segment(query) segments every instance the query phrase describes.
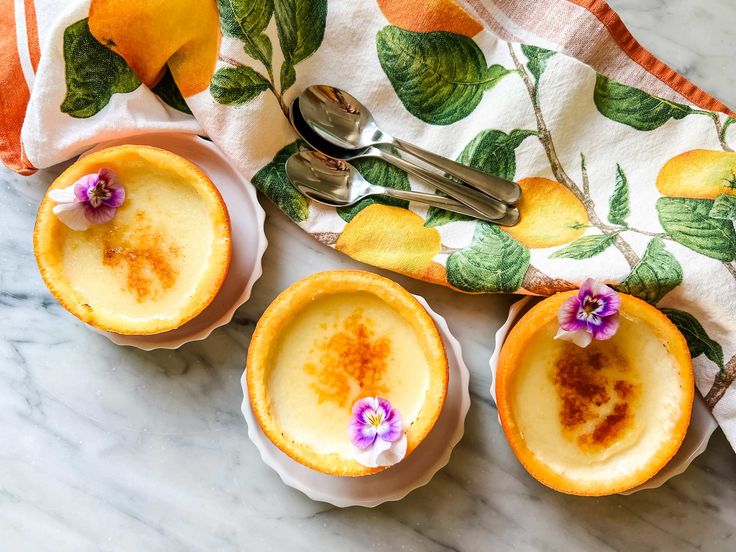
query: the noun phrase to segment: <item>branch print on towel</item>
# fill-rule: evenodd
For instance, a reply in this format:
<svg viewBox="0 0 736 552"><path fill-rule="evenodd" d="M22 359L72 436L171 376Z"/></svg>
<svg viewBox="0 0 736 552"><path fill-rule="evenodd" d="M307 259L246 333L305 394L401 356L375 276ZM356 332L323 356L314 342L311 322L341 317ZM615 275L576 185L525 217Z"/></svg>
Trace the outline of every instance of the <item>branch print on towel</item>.
<svg viewBox="0 0 736 552"><path fill-rule="evenodd" d="M271 91L284 113L288 117L288 108L283 99L284 93L296 82L296 65L310 56L318 49L324 37L327 12L327 0L217 0L220 16L222 35L242 41L244 53L256 63L256 67L220 55L220 60L227 64L216 71L211 80L210 93L217 102L227 105L242 105L251 101L267 90ZM283 58L277 82L274 76L272 39L265 32L272 18L275 20L279 44Z"/></svg>

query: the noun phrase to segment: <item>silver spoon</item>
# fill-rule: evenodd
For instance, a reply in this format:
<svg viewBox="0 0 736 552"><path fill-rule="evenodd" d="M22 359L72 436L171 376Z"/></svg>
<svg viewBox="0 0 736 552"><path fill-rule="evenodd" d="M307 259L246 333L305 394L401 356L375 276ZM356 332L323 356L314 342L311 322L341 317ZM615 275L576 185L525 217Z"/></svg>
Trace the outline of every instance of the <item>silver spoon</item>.
<svg viewBox="0 0 736 552"><path fill-rule="evenodd" d="M289 179L300 192L316 201L335 207L345 207L353 205L365 198L374 195L383 195L404 200L417 202L499 224L504 224L503 220L486 219L469 207L450 198L432 194L388 188L371 184L348 162L330 157L322 153L314 151L302 151L292 155L286 162L286 172Z"/></svg>
<svg viewBox="0 0 736 552"><path fill-rule="evenodd" d="M412 164L397 156L372 146L356 152L338 147L324 140L307 125L302 116L299 106L299 97L292 102L289 114L292 125L303 140L312 148L337 159L349 160L363 158L380 158L423 181L431 186L435 187L472 208L482 218L486 220L504 220L503 224L511 226L517 223L520 217L517 208L510 208L505 204L466 187L454 181Z"/></svg>
<svg viewBox="0 0 736 552"><path fill-rule="evenodd" d="M336 87L321 85L314 85L307 88L300 96L300 107L303 118L313 131L328 142L345 149L356 150L379 145L391 145L410 154L460 180L488 195L508 204L516 204L521 196L521 188L515 183L464 165L389 135L380 129L368 109L349 93Z"/></svg>

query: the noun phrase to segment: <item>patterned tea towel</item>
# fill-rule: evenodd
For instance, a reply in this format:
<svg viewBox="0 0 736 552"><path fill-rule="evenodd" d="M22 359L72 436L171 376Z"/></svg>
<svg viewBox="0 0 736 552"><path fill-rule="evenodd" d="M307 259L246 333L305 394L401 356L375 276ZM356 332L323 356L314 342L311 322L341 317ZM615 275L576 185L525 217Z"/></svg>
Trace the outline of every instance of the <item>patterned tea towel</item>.
<svg viewBox="0 0 736 552"><path fill-rule="evenodd" d="M549 294L574 287L590 275L662 308L686 336L694 359L697 385L733 445L736 441L736 269L736 152L736 126L729 110L639 47L613 12L601 0L466 0L461 8L450 0L365 0L358 2L315 0L218 0L95 0L64 7L49 0L8 0L2 18L2 155L5 163L23 173L68 159L100 141L147 131L206 132L252 182L299 226L319 240L363 262L466 291ZM402 201L374 197L348 209L332 209L307 201L286 180L283 161L300 146L285 117L288 105L306 85L323 82L347 89L368 105L386 130L434 151L520 183L524 191L521 224L508 230ZM388 187L422 189L403 173L372 159L355 163L368 180Z"/></svg>

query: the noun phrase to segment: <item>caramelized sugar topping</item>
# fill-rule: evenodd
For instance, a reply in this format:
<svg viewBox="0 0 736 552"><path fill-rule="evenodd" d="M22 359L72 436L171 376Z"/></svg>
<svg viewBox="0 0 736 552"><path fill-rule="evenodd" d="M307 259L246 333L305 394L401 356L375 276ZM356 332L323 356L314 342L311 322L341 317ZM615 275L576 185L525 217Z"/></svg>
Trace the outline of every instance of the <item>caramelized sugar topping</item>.
<svg viewBox="0 0 736 552"><path fill-rule="evenodd" d="M147 220L144 212L140 211L136 214L136 227L134 232L114 224L104 237L103 252L103 265L124 268L127 272L126 290L134 294L139 302L154 300L175 284L178 274L171 261L179 256L179 248L167 240L163 229L154 229Z"/></svg>
<svg viewBox="0 0 736 552"><path fill-rule="evenodd" d="M560 398L559 418L564 431L568 437L575 440L580 447L594 451L611 445L624 436L628 428L632 426L633 410L638 393L637 374L631 369L627 360L614 345L594 342L587 348L583 349L571 343L565 343L561 353L554 366L552 377Z"/></svg>
<svg viewBox="0 0 736 552"><path fill-rule="evenodd" d="M307 374L314 376L312 387L317 394L319 402L331 401L336 403L341 407L349 407L355 399L364 396L375 396L385 394L386 390L381 381L387 366L387 362L391 349L390 341L384 336L378 337L372 327L371 320L366 318L362 309L356 309L341 325L334 323L332 329L334 333L326 338L315 341L310 353L319 352L319 363L306 363L304 369ZM321 328L327 332L328 326L323 324Z"/></svg>

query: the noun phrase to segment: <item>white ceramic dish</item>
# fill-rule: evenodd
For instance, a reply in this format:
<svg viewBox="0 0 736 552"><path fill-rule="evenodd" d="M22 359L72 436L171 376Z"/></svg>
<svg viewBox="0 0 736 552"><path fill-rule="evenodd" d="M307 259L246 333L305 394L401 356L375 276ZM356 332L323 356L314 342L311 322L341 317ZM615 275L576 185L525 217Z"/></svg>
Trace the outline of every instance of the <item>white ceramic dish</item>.
<svg viewBox="0 0 736 552"><path fill-rule="evenodd" d="M227 205L232 227L232 256L229 270L220 290L210 305L196 317L177 329L154 335L142 336L124 335L93 329L104 335L116 344L132 346L145 350L177 348L186 343L207 338L215 329L229 323L235 311L249 299L252 287L262 273L261 259L268 245L264 231L265 214L257 199L255 188L232 166L224 155L214 144L196 135L173 134L149 134L106 142L95 147L87 153L115 145L130 144L150 145L171 151L191 161L200 167L215 184Z"/></svg>
<svg viewBox="0 0 736 552"><path fill-rule="evenodd" d="M705 404L701 396L696 391L689 428L680 449L667 465L654 476L643 484L622 494L628 495L646 489L658 488L671 478L684 472L694 459L706 449L709 439L717 427L717 423ZM526 310L534 304L534 297L525 297L510 306L506 322L500 327L495 336L494 352L489 362L492 374L492 381L490 390L492 398L496 402L495 389L495 378L498 365L498 356L501 348L508 334L515 323Z"/></svg>
<svg viewBox="0 0 736 552"><path fill-rule="evenodd" d="M423 298L416 296L433 318L440 332L447 352L449 372L448 390L444 407L433 429L415 451L400 463L386 470L373 475L361 477L337 477L315 471L293 460L274 445L262 431L255 418L249 401L245 372L241 379L244 396L242 411L247 422L249 438L257 447L264 462L276 472L285 484L302 492L313 500L327 502L338 507L360 506L373 507L388 501L400 500L410 492L428 483L435 474L448 463L452 450L464 434L464 421L470 405L469 388L469 372L462 358L460 344L451 333L444 318L432 310Z"/></svg>

